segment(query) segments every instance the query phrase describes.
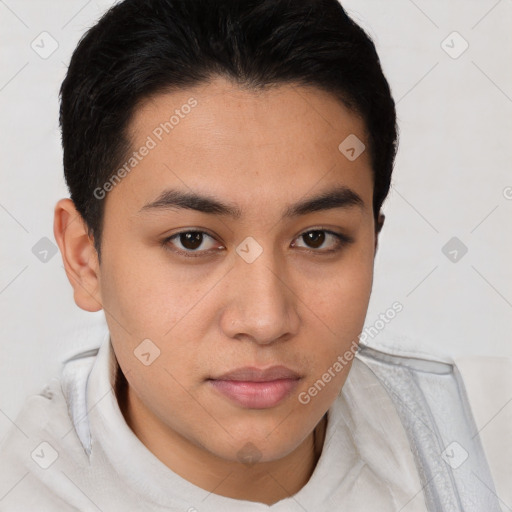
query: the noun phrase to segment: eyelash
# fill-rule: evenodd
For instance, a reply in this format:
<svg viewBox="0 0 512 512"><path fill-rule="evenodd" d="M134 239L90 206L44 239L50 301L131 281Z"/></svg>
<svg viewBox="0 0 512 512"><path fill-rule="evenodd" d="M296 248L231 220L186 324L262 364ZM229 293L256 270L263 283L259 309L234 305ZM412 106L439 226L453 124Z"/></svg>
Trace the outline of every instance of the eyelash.
<svg viewBox="0 0 512 512"><path fill-rule="evenodd" d="M318 228L303 231L297 238L299 238L311 232L323 232L334 236L337 240L337 248L326 250L304 249L306 252L318 255L323 255L335 253L340 251L347 245L348 245L354 241L351 237L333 231L328 229ZM169 242L183 234L192 233L200 233L213 239L215 238L208 233L200 230L186 230L174 234L163 239L160 244L164 249L182 256L194 258L212 254L212 251L207 250L200 251L196 250L194 251L190 250L186 251L174 249L170 247ZM213 252L218 252L215 249Z"/></svg>

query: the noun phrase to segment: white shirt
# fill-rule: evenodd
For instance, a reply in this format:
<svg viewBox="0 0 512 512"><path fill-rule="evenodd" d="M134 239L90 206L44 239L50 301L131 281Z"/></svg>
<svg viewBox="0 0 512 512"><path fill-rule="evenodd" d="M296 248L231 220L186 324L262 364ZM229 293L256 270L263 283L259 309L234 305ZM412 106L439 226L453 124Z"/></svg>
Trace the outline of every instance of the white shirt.
<svg viewBox="0 0 512 512"><path fill-rule="evenodd" d="M307 484L294 495L272 505L224 497L205 490L184 479L162 463L135 435L126 423L118 405L113 388L117 364L108 332L95 355L74 360L65 365L60 379L53 379L40 394L29 397L11 429L0 447L0 511L104 511L248 512L339 511L426 512L426 506L418 473L404 428L388 395L373 373L356 357L342 390L328 412L328 421L322 454Z"/></svg>

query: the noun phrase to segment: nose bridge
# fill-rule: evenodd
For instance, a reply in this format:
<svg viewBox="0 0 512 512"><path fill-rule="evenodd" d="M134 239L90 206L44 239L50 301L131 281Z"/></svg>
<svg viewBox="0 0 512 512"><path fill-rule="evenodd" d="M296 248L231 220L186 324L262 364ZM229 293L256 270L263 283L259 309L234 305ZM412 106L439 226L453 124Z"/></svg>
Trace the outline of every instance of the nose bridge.
<svg viewBox="0 0 512 512"><path fill-rule="evenodd" d="M262 250L254 260L244 259L243 255L236 259L232 277L233 281L232 292L227 314L229 318L229 336L246 335L260 343L270 343L278 338L295 330L298 323L298 318L294 306L293 293L281 269L281 265L276 260L274 250ZM254 251L254 247L249 246L249 251ZM240 244L239 248L244 249L244 245Z"/></svg>

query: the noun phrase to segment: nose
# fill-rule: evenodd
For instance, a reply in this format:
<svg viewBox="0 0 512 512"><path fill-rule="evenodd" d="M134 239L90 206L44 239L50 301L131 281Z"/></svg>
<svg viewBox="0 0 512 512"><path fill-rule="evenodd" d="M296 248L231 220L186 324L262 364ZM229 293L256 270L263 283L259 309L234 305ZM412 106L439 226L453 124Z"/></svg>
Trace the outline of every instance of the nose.
<svg viewBox="0 0 512 512"><path fill-rule="evenodd" d="M237 259L234 267L229 274L229 279L227 300L221 319L221 324L224 334L229 337L241 339L246 338L263 345L286 340L297 333L301 321L297 309L299 300L294 288L294 284L281 265L276 262L272 255L272 251L264 251L253 263L248 263L241 258Z"/></svg>

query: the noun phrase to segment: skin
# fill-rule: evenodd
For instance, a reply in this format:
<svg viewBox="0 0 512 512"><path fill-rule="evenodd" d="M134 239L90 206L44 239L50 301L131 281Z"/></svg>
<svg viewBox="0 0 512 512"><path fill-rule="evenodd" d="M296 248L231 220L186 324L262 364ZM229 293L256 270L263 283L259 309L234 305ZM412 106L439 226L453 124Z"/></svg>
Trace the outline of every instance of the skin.
<svg viewBox="0 0 512 512"><path fill-rule="evenodd" d="M364 122L328 93L309 87L284 85L261 92L244 90L220 77L199 87L155 96L139 105L129 127L134 150L141 146L157 125L193 96L199 104L102 200L106 201L101 266L84 224L70 199L60 199L55 208L54 232L78 307L90 312L104 309L116 357L128 383L126 402L120 406L129 426L150 451L175 472L200 487L228 497L272 504L299 491L311 477L320 453L314 450L314 430L323 444L324 417L347 379L350 362L306 406L298 401L298 394L309 389L357 339L363 328L371 292L378 233L372 210L373 181L368 150L351 162L337 148L350 133L367 143ZM267 367L281 363L303 375L296 390L277 406L264 409L242 408L219 393L206 379L243 366ZM239 206L243 214L238 220L182 208L140 213L139 209L170 187L202 193ZM336 208L282 220L283 207L339 185L348 186L364 200L364 207ZM324 251L337 247L336 238L324 232L325 242L309 243L304 233L325 228L354 238L331 255ZM148 337L160 350L160 356L147 367L133 354L137 346ZM234 249L250 235L264 250L254 262L248 264ZM207 232L197 249L176 237L163 248L160 240L187 229ZM238 454L249 441L258 449L260 460L254 464L243 463ZM198 257L185 257L174 250L204 252Z"/></svg>

